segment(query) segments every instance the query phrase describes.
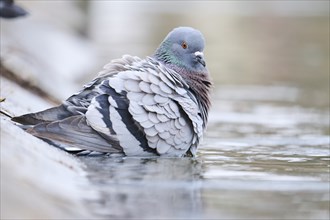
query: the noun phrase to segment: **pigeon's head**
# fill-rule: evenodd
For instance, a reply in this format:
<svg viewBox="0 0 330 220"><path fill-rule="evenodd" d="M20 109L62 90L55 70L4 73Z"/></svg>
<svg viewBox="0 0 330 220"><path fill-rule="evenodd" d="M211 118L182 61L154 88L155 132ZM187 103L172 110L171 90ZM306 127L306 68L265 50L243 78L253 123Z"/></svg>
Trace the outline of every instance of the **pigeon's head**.
<svg viewBox="0 0 330 220"><path fill-rule="evenodd" d="M200 31L190 27L179 27L172 30L166 37L157 49L154 55L154 58L163 63L168 67L180 74L185 81L196 98L201 111L201 116L203 120L203 126L205 126L207 121L210 104L210 99L209 95L210 91L211 83L205 62L203 53L205 42L204 38Z"/></svg>
<svg viewBox="0 0 330 220"><path fill-rule="evenodd" d="M156 59L167 64L178 67L180 69L185 69L192 72L198 72L203 73L207 72L203 53L205 42L204 38L201 32L193 28L189 27L179 27L174 29L168 34L164 40L160 45L156 51L154 55Z"/></svg>

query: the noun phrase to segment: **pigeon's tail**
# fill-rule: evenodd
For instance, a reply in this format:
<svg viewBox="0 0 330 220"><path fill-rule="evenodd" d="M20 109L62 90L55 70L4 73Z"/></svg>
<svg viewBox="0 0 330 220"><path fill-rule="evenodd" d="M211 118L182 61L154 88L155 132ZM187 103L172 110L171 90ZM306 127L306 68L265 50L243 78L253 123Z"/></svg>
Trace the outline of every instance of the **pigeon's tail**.
<svg viewBox="0 0 330 220"><path fill-rule="evenodd" d="M15 117L12 118L12 121L17 122L23 125L36 125L41 123L50 122L51 122L64 119L68 117L73 116L73 113L68 111L63 105L59 105L61 106L51 108L46 110L35 113L26 114L21 116Z"/></svg>
<svg viewBox="0 0 330 220"><path fill-rule="evenodd" d="M110 153L121 153L122 149L119 145L116 140L110 138L106 139L90 127L87 123L85 116L79 115L75 115L62 120L51 122L46 122L40 123L27 129L26 131L33 135L42 139L51 144L55 145L68 151L69 148L77 149L94 151Z"/></svg>

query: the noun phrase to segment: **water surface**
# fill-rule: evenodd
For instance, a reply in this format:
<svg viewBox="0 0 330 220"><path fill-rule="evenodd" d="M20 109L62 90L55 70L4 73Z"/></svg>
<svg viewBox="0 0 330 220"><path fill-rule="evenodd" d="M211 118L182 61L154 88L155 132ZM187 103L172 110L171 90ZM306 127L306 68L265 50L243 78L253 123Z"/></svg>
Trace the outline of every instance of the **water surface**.
<svg viewBox="0 0 330 220"><path fill-rule="evenodd" d="M134 217L157 218L207 219L209 218L224 219L228 218L279 219L327 219L329 215L329 170L330 166L329 137L329 114L327 108L313 108L299 104L303 93L300 88L279 86L237 86L231 85L214 91L213 99L214 103L210 116L210 122L204 139L200 147L196 158L142 158L120 157L80 157L86 163L90 181L99 194L100 198L86 203L93 208L96 216L124 218Z"/></svg>
<svg viewBox="0 0 330 220"><path fill-rule="evenodd" d="M143 57L152 53L169 30L177 26L187 25L200 29L206 37L205 57L214 83L212 94L212 104L208 127L196 158L164 158L80 157L87 166L87 171L92 185L99 194L99 199L87 201L88 206L93 207L94 214L101 217L135 218L228 219L248 218L253 219L329 219L329 180L330 158L329 145L329 22L328 4L323 1L303 2L287 1L246 2L207 1L202 3L181 1L147 2L135 2L134 8L130 3L92 1L90 5L90 20L89 35L103 51L102 65L107 61L127 53Z"/></svg>

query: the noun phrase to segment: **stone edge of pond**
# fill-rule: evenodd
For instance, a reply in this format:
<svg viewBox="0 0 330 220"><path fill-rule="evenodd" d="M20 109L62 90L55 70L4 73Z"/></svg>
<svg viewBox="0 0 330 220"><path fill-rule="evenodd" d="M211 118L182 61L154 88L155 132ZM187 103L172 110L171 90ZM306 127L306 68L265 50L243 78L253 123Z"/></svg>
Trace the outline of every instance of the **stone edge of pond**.
<svg viewBox="0 0 330 220"><path fill-rule="evenodd" d="M91 189L84 168L84 164L79 161L76 157L56 148L51 146L45 142L27 133L11 121L9 117L1 113L0 118L1 127L0 152L1 158L0 162L1 166L1 219L89 219L93 218L90 210L86 209L86 201L97 197L97 193ZM26 112L49 105L49 104L36 95L23 88L14 82L1 77L1 97L4 101L0 103L2 111L10 114Z"/></svg>

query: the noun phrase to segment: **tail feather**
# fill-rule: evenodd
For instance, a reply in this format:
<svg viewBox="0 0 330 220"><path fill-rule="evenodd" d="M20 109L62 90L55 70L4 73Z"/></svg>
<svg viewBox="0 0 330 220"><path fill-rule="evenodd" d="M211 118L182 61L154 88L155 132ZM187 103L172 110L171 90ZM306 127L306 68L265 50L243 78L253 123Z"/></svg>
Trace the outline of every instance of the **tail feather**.
<svg viewBox="0 0 330 220"><path fill-rule="evenodd" d="M26 114L21 116L15 117L14 116L11 120L19 123L23 125L36 125L40 123L49 122L60 120L64 119L68 117L73 116L73 113L72 113L66 109L63 105L62 105L55 107L42 111L35 113Z"/></svg>
<svg viewBox="0 0 330 220"><path fill-rule="evenodd" d="M62 120L51 122L46 122L40 123L32 127L27 129L27 132L37 137L47 140L61 148L70 147L79 148L79 149L111 153L121 153L122 149L116 139L108 140L103 138L94 130L88 125L84 116L80 115L75 115Z"/></svg>

